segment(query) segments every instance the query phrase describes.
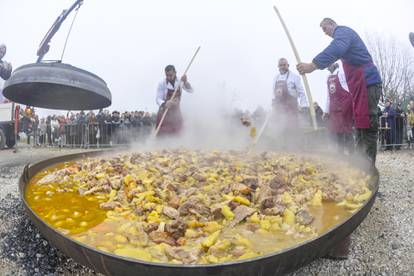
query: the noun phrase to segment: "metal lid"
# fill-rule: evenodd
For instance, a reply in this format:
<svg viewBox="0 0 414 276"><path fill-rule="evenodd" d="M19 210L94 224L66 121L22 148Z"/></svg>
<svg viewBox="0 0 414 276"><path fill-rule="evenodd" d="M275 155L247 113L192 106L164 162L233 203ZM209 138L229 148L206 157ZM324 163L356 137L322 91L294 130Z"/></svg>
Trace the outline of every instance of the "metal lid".
<svg viewBox="0 0 414 276"><path fill-rule="evenodd" d="M38 107L54 109L75 110L87 110L103 108L107 107L111 105L111 93L104 80L89 72L70 65L58 62L52 63L35 63L22 66L16 69L8 80L4 83L3 93L5 97L17 103Z"/></svg>

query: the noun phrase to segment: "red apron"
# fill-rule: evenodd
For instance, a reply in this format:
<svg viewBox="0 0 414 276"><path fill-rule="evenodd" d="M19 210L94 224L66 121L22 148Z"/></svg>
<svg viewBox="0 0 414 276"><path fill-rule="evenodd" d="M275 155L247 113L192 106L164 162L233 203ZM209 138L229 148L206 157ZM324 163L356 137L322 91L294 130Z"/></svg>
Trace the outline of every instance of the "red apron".
<svg viewBox="0 0 414 276"><path fill-rule="evenodd" d="M180 88L175 95L174 100L178 102L177 104L168 109L168 111L160 128L157 136L160 136L177 134L182 130L183 121L180 109L181 92ZM157 116L156 127L157 128L166 109L165 104L162 104L159 109ZM167 95L165 101L166 102L171 99L174 92L174 90L168 90Z"/></svg>
<svg viewBox="0 0 414 276"><path fill-rule="evenodd" d="M368 93L364 70L365 65L360 65L358 66L349 64L342 60L343 66L345 73L347 81L348 86L352 95L353 101L353 109L355 124L355 128L360 129L365 129L370 128L369 112L368 103Z"/></svg>
<svg viewBox="0 0 414 276"><path fill-rule="evenodd" d="M332 132L337 133L352 133L353 119L352 97L351 93L342 88L337 74L329 76L327 81L329 94L329 128Z"/></svg>
<svg viewBox="0 0 414 276"><path fill-rule="evenodd" d="M17 135L18 135L20 127L20 105L16 105L15 110L15 117L14 115L15 121L15 125L14 134Z"/></svg>
<svg viewBox="0 0 414 276"><path fill-rule="evenodd" d="M287 81L289 77L289 71L287 74L286 80L278 80L276 81L274 94L275 100L275 104L279 109L279 111L281 111L285 114L296 116L298 112L298 107L297 98L290 95L288 90Z"/></svg>

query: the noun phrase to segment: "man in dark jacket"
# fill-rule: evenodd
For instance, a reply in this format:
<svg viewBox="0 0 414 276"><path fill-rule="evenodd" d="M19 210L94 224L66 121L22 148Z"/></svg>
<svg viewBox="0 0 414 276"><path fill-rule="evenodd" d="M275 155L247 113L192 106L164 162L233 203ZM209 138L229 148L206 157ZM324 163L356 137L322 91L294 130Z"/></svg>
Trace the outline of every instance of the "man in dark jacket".
<svg viewBox="0 0 414 276"><path fill-rule="evenodd" d="M0 44L0 77L4 80L6 80L10 78L12 70L12 66L9 62L2 60L5 55L7 51L7 48L5 44Z"/></svg>
<svg viewBox="0 0 414 276"><path fill-rule="evenodd" d="M393 146L393 144L395 144L396 133L395 118L396 114L395 110L392 106L392 104L391 100L387 99L385 102L385 107L383 111L382 112L381 125L384 127L385 131L385 139L386 149L391 150L392 150Z"/></svg>
<svg viewBox="0 0 414 276"><path fill-rule="evenodd" d="M87 117L84 111L82 110L79 114L77 121L78 129L78 135L80 142L80 147L84 147L86 148L88 143L87 128Z"/></svg>
<svg viewBox="0 0 414 276"><path fill-rule="evenodd" d="M401 103L398 103L395 110L396 115L395 118L395 144L396 144L395 148L396 150L400 150L403 142L404 124L404 122L406 115L404 111L401 106Z"/></svg>
<svg viewBox="0 0 414 276"><path fill-rule="evenodd" d="M50 115L48 117L47 115L46 124L46 130L47 142L49 146L52 146L52 134L51 119L52 119Z"/></svg>
<svg viewBox="0 0 414 276"><path fill-rule="evenodd" d="M297 65L297 69L301 74L310 73L318 69L324 69L338 60L341 59L345 73L347 84L352 95L354 122L357 136L356 143L358 149L368 161L369 165L369 170L372 171L375 167L377 149L378 127L378 111L377 107L382 93L382 81L378 71L374 64L366 46L357 33L351 28L344 26L339 26L332 18L324 18L320 24L324 33L333 39L329 46L327 47L313 59L311 63L301 63ZM336 258L347 258L349 252L350 238L348 237L335 248L331 251L330 256Z"/></svg>
<svg viewBox="0 0 414 276"><path fill-rule="evenodd" d="M354 122L357 134L356 141L357 146L360 152L364 154L370 163L372 169L375 165L377 149L378 121L378 112L377 108L382 92L382 81L376 66L373 63L372 58L365 44L356 32L349 27L337 25L335 21L329 18L324 18L320 25L324 33L333 38L333 40L328 47L315 57L311 63L301 63L297 65L297 69L301 74L310 73L318 69L322 69L326 68L331 64L341 59L345 73L348 86L352 96L353 106Z"/></svg>

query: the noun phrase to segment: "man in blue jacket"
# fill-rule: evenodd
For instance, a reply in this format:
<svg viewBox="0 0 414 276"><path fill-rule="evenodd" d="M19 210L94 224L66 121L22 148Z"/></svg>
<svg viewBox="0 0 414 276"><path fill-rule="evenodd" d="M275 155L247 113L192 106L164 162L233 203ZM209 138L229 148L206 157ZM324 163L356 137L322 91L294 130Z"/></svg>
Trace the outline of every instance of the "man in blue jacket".
<svg viewBox="0 0 414 276"><path fill-rule="evenodd" d="M301 63L297 65L297 69L301 74L310 73L317 69L322 69L326 68L331 64L341 59L345 73L348 86L352 95L354 122L357 133L357 146L360 152L364 154L370 162L371 167L375 166L377 148L378 118L378 111L377 106L382 93L382 81L376 66L372 63L372 58L368 51L367 47L357 33L349 27L337 25L335 21L329 18L324 18L320 25L325 34L333 38L333 40L328 47L315 57L311 63Z"/></svg>
<svg viewBox="0 0 414 276"><path fill-rule="evenodd" d="M335 21L330 18L326 18L319 24L324 33L334 39L329 46L314 58L311 63L301 63L297 65L297 69L301 74L310 73L318 69L322 70L340 59L342 62L348 87L352 95L352 99L354 123L357 133L356 143L359 150L368 160L370 169L374 169L377 150L378 124L378 103L382 93L382 81L378 71L372 60L367 48L362 40L354 30L348 27L337 25ZM329 252L328 256L341 259L347 258L349 252L350 236L345 239Z"/></svg>

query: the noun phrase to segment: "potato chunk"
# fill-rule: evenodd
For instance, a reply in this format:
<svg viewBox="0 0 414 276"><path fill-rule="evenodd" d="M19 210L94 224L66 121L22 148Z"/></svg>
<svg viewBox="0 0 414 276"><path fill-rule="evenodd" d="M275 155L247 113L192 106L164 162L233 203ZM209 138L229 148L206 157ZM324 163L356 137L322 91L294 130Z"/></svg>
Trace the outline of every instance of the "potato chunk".
<svg viewBox="0 0 414 276"><path fill-rule="evenodd" d="M217 231L203 239L203 241L201 243L203 247L208 248L214 245L216 242L219 236L221 231L219 231L221 230Z"/></svg>

